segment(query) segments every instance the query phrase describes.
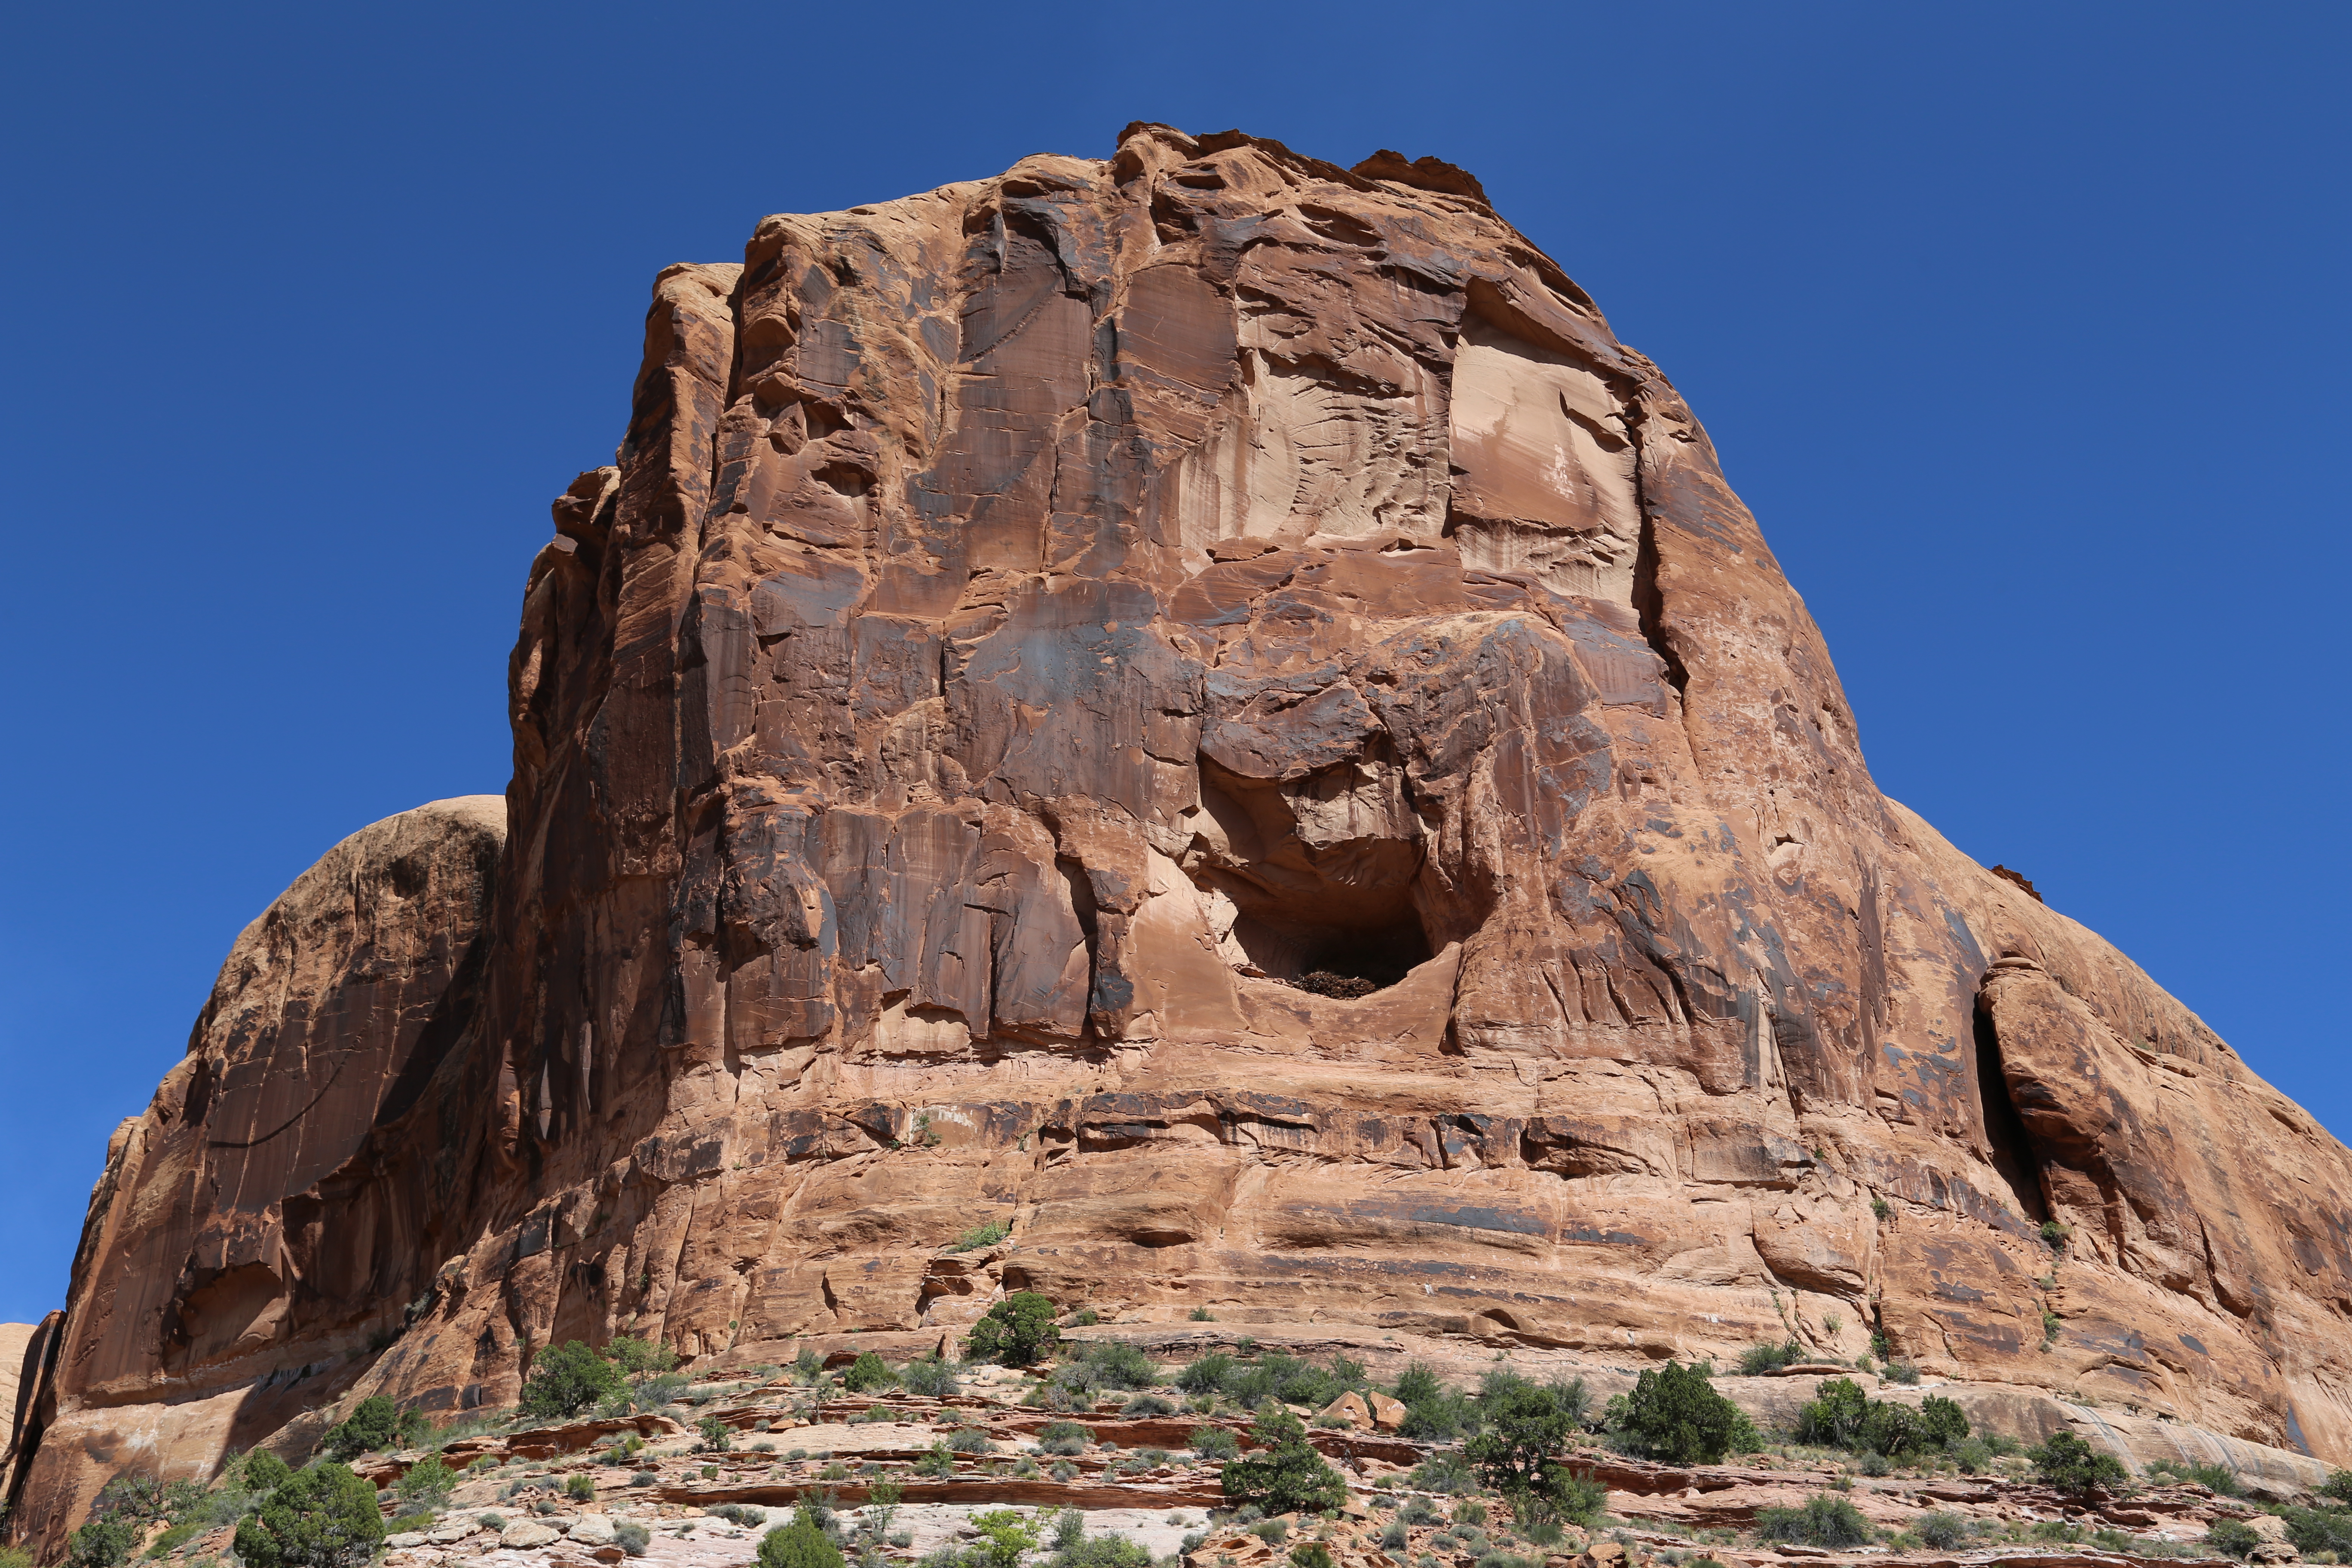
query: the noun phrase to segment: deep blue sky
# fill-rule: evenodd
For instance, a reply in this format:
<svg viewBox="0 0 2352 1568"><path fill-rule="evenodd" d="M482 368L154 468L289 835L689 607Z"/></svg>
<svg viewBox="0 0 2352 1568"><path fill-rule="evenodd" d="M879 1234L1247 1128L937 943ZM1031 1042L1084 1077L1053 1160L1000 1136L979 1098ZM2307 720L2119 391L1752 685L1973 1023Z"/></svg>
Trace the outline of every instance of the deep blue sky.
<svg viewBox="0 0 2352 1568"><path fill-rule="evenodd" d="M989 174L1040 150L1103 157L1129 119L1251 131L1346 163L1384 145L1463 163L1688 395L1832 645L1878 781L1979 859L2022 868L2054 905L2113 939L2340 1135L2352 1134L2344 960L2347 340L2346 7L2137 5L1230 5L1174 6L28 6L14 10L0 66L5 547L5 845L0 908L0 1321L58 1305L106 1136L174 1059L236 931L338 837L425 799L504 787L503 681L526 563L549 531L547 500L620 436L650 279L667 262L735 259L761 214L835 209Z"/></svg>

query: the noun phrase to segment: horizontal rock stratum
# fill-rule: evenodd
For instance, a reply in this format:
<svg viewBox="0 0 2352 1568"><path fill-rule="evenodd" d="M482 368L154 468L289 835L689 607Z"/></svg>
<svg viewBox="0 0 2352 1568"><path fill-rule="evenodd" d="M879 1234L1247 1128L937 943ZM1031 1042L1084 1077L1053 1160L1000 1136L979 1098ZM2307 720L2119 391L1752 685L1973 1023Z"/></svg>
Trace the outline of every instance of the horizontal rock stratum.
<svg viewBox="0 0 2352 1568"><path fill-rule="evenodd" d="M181 1065L110 1146L48 1366L28 1386L11 1488L26 1531L54 1542L102 1479L133 1459L200 1471L230 1445L305 1449L335 1403L372 1391L434 1409L505 1403L547 1342L656 1333L706 1366L787 1358L794 1342L934 1343L1013 1287L1117 1315L1444 1336L1628 1365L1795 1336L1821 1355L1858 1355L1874 1332L1934 1374L2072 1395L2341 1463L2352 1459L2352 1171L2346 1150L2120 953L1877 792L1822 640L1674 388L1457 169L1383 153L1349 171L1236 132L1198 139L1145 124L1106 162L1051 156L898 202L761 223L741 262L662 273L619 461L575 481L531 570L510 675L516 773L505 798L427 805L341 844L240 939ZM1011 1226L993 1249L944 1250L986 1221Z"/></svg>

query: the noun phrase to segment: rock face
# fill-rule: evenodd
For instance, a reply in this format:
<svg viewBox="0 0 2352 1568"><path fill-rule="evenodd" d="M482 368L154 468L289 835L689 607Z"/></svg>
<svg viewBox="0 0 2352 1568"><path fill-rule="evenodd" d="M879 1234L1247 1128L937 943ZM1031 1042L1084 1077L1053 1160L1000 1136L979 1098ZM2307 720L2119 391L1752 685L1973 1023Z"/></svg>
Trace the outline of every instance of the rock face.
<svg viewBox="0 0 2352 1568"><path fill-rule="evenodd" d="M185 1063L115 1142L77 1273L51 1428L16 1489L51 1539L118 1456L131 1410L243 1444L353 1385L436 1408L507 1401L537 1346L656 1332L698 1359L778 1360L800 1335L934 1342L1011 1287L1139 1317L1316 1321L1651 1359L1795 1335L1824 1354L1859 1354L1874 1331L1932 1372L2133 1405L2247 1439L2352 1460L2352 1158L2122 955L1876 792L1822 638L1673 388L1456 169L1385 153L1349 172L1256 139L1135 126L1108 163L1040 156L992 179L840 214L764 220L742 262L663 273L620 461L573 483L530 574L510 677L516 754L490 909L494 813L444 805L366 830L329 858L435 868L421 882L320 868L287 895L342 912L229 966ZM942 1245L992 1219L1013 1236L985 1253Z"/></svg>
<svg viewBox="0 0 2352 1568"><path fill-rule="evenodd" d="M435 1168L440 1129L417 1118L425 1089L468 1029L485 959L489 892L506 828L503 800L476 795L426 805L359 831L331 849L241 933L194 1029L187 1056L166 1076L147 1112L116 1130L79 1248L61 1344L44 1357L20 1357L30 1377L18 1400L17 1460L8 1495L52 1538L70 1506L131 1463L207 1475L226 1447L247 1447L331 1397L401 1321L411 1254L426 1237L404 1226L414 1194L457 1173Z"/></svg>

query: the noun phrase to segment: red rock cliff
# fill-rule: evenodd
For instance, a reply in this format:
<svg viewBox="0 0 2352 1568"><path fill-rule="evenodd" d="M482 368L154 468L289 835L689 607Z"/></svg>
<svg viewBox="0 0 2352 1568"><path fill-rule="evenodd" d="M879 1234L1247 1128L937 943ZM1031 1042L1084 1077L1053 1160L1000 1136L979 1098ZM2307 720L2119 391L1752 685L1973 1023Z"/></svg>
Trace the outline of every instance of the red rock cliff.
<svg viewBox="0 0 2352 1568"><path fill-rule="evenodd" d="M663 273L620 461L574 482L531 574L510 674L517 761L490 909L480 818L443 825L444 892L408 901L386 980L415 1006L337 1006L357 968L228 1025L219 994L153 1109L117 1141L77 1273L51 1428L16 1485L41 1530L63 1527L133 1409L184 1411L188 1464L358 1385L437 1408L509 1399L533 1348L633 1329L705 1358L779 1359L795 1336L942 1332L1021 1285L1134 1314L1421 1330L1639 1358L1723 1352L1784 1331L1852 1356L1874 1328L1931 1371L2104 1398L2301 1452L2352 1461L2352 1161L2113 947L1965 858L1874 786L1822 638L1674 389L1457 170L1384 154L1350 172L1255 139L1139 126L1108 163L1055 156L891 204L761 223L742 262ZM241 1050L299 1016L297 1079L237 1088ZM945 1255L940 1244L992 1217L1013 1227L994 1253Z"/></svg>

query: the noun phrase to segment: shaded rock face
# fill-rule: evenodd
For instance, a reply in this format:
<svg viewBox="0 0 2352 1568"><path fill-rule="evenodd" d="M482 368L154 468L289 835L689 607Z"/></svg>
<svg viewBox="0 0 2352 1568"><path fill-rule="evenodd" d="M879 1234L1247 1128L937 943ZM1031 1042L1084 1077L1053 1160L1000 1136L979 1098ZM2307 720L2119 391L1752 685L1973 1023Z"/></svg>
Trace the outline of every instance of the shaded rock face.
<svg viewBox="0 0 2352 1568"><path fill-rule="evenodd" d="M1323 1321L1654 1359L1796 1335L1824 1353L1861 1353L1873 1329L1932 1371L2131 1403L2261 1442L2352 1458L2347 1154L2120 954L1878 795L1822 639L1675 390L1455 169L1385 154L1352 173L1251 138L1133 127L1108 163L1041 156L998 177L843 214L766 219L739 265L677 266L660 276L620 461L573 483L530 574L510 678L517 766L488 920L413 906L425 1049L351 1025L361 1089L238 1080L214 1022L110 1162L77 1279L58 1388L85 1454L125 1407L243 1377L258 1422L360 1385L436 1409L504 1401L546 1342L653 1332L696 1358L779 1359L797 1336L939 1337L1013 1287L1131 1314ZM48 1440L30 1492L54 1523L85 1493ZM991 1253L940 1250L987 1219L1014 1226ZM313 1005L300 1026L322 1062L344 1026ZM362 1226L310 1228L320 1201Z"/></svg>
<svg viewBox="0 0 2352 1568"><path fill-rule="evenodd" d="M207 1473L225 1447L249 1447L349 1384L370 1348L400 1324L409 1256L422 1238L404 1226L410 1189L431 1179L437 1130L414 1119L425 1086L469 1029L485 960L489 891L505 832L505 803L493 795L435 803L362 829L332 848L239 935L192 1034L187 1056L164 1078L146 1115L125 1121L111 1139L76 1259L68 1313L20 1349L13 1498L38 1529L126 1466ZM404 1128L393 1147L377 1144L383 1127Z"/></svg>

